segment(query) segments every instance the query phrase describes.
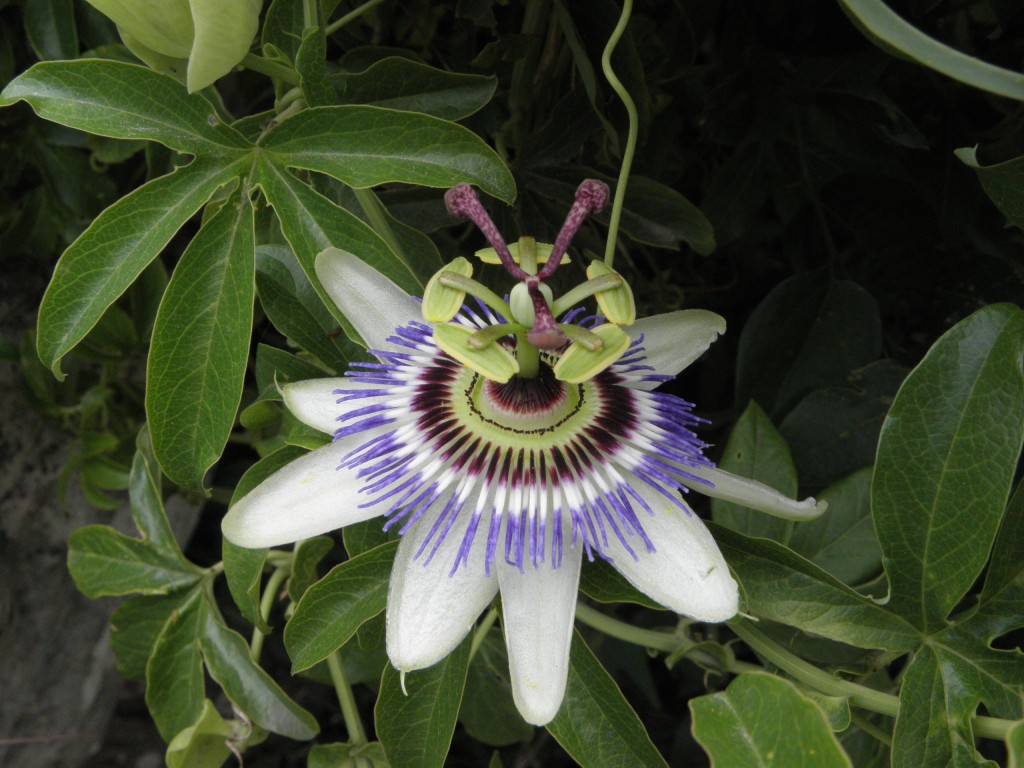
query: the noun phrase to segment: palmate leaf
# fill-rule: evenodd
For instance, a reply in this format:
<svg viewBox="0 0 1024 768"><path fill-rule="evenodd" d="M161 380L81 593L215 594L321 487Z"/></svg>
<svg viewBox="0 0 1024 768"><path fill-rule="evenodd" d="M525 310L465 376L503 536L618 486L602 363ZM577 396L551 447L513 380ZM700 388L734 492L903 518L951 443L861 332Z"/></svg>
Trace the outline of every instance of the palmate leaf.
<svg viewBox="0 0 1024 768"><path fill-rule="evenodd" d="M1024 312L1010 305L993 305L966 318L940 338L903 384L882 429L872 490L872 508L891 588L889 608L926 633L943 629L948 615L977 578L985 564L1005 507L1024 432L1024 385L1019 361L1024 340Z"/></svg>
<svg viewBox="0 0 1024 768"><path fill-rule="evenodd" d="M468 636L451 654L432 666L405 674L404 691L400 673L389 664L385 667L381 680L380 692L374 712L376 730L391 768L443 768L450 745L463 695L472 640Z"/></svg>
<svg viewBox="0 0 1024 768"><path fill-rule="evenodd" d="M171 279L157 315L147 369L146 408L154 451L166 474L181 486L201 491L204 474L220 456L233 425L241 396L251 330L255 284L253 211L248 197L241 189L227 198L218 212L209 217L186 250Z"/></svg>
<svg viewBox="0 0 1024 768"><path fill-rule="evenodd" d="M200 586L193 589L177 609L170 613L156 642L147 666L146 703L161 735L167 741L197 720L201 712L205 694L203 670L204 665L235 707L259 727L297 739L309 739L317 733L318 727L313 717L289 698L252 658L246 640L223 624L209 589Z"/></svg>
<svg viewBox="0 0 1024 768"><path fill-rule="evenodd" d="M444 188L463 182L475 184L485 191L507 202L515 198L514 178L496 153L470 131L456 124L425 115L366 106L332 106L307 109L276 127L261 144L265 152L277 157L280 165L321 172L353 187L363 188L391 182L399 182Z"/></svg>
<svg viewBox="0 0 1024 768"><path fill-rule="evenodd" d="M843 768L852 765L832 732L820 708L810 699L801 694L792 683L772 675L754 672L742 675L732 682L726 691L690 700L694 735L710 756L716 768L746 768L750 766L773 766L779 768Z"/></svg>
<svg viewBox="0 0 1024 768"><path fill-rule="evenodd" d="M293 673L309 668L335 651L354 635L361 625L384 610L390 574L397 543L393 542L382 545L349 560L334 568L321 580L307 589L284 633L285 644L293 664Z"/></svg>
<svg viewBox="0 0 1024 768"><path fill-rule="evenodd" d="M548 731L579 765L585 768L603 768L607 766L642 766L653 768L667 764L651 742L642 722L622 694L615 682L590 650L578 632L574 632L570 654L569 669L565 698L556 717L547 727Z"/></svg>
<svg viewBox="0 0 1024 768"><path fill-rule="evenodd" d="M252 145L237 132L221 122L210 102L199 94L187 94L179 81L143 66L102 59L82 59L77 61L44 62L37 64L8 84L0 96L0 106L6 106L21 100L27 101L40 117L90 133L113 138L153 140L178 151L199 156L234 155Z"/></svg>
<svg viewBox="0 0 1024 768"><path fill-rule="evenodd" d="M166 175L151 181L115 203L100 214L89 227L62 255L40 306L37 339L38 356L61 379L60 361L93 328L113 302L120 297L182 227L213 195L217 189L230 182L240 171L240 167L215 160L197 160Z"/></svg>

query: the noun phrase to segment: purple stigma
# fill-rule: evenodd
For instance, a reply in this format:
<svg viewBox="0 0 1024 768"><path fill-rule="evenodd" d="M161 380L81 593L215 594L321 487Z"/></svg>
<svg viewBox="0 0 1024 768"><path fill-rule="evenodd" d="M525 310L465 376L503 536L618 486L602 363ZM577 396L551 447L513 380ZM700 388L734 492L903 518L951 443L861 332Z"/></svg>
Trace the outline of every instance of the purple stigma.
<svg viewBox="0 0 1024 768"><path fill-rule="evenodd" d="M569 243L589 214L600 212L605 206L610 195L609 186L600 180L586 179L577 188L574 202L555 241L548 261L538 274L538 279L544 280L551 276L557 268L568 247Z"/></svg>
<svg viewBox="0 0 1024 768"><path fill-rule="evenodd" d="M502 236L482 205L476 192L470 185L463 183L448 190L444 196L447 209L454 217L467 218L474 223L495 250L507 271L517 280L526 280L529 276L514 260Z"/></svg>

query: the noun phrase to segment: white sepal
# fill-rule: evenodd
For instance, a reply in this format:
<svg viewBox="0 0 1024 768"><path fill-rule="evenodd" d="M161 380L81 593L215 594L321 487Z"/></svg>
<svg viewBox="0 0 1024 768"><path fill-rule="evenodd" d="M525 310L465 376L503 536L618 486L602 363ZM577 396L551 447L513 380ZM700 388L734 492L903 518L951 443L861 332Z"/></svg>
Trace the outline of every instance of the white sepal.
<svg viewBox="0 0 1024 768"><path fill-rule="evenodd" d="M414 320L422 320L420 304L389 279L351 253L335 248L329 248L316 255L315 266L317 276L324 288L354 327L369 349L393 349L385 340L398 328Z"/></svg>
<svg viewBox="0 0 1024 768"><path fill-rule="evenodd" d="M468 559L453 575L451 571L470 517L465 508L433 557L427 562L434 540L419 557L415 557L447 500L442 497L402 536L393 566L386 609L386 645L389 658L396 669L406 672L431 666L451 653L467 634L481 613L494 598L498 589L497 578L484 574L482 558L487 537L476 536Z"/></svg>
<svg viewBox="0 0 1024 768"><path fill-rule="evenodd" d="M372 518L380 514L380 508L360 508L359 503L367 498L358 492L363 483L352 470L337 470L345 455L366 441L368 432L336 442L302 456L276 472L231 507L222 522L222 532L229 541L242 547L259 548L291 543Z"/></svg>
<svg viewBox="0 0 1024 768"><path fill-rule="evenodd" d="M659 603L676 612L705 622L723 622L734 616L738 610L738 587L712 536L696 513L687 514L644 483L637 482L632 485L655 514L650 515L637 504L632 505L644 529L657 551L649 552L641 538L635 534L627 540L636 555L636 560L626 551L617 537L609 536L609 553L613 559L612 565L629 581L641 591Z"/></svg>
<svg viewBox="0 0 1024 768"><path fill-rule="evenodd" d="M823 500L817 501L812 496L800 501L789 498L768 485L715 468L707 467L685 467L685 472L707 481L711 484L683 480L685 485L705 495L717 498L788 520L799 521L813 520L820 516L827 510L828 504Z"/></svg>
<svg viewBox="0 0 1024 768"><path fill-rule="evenodd" d="M643 345L646 351L646 365L652 365L658 375L675 376L701 356L726 329L726 320L712 311L693 309L675 311L639 319L636 323L624 329L632 340L644 335ZM629 384L638 389L651 390L658 386L660 381Z"/></svg>
<svg viewBox="0 0 1024 768"><path fill-rule="evenodd" d="M535 725L545 725L553 719L558 711L565 693L583 547L577 542L576 546L568 547L563 551L563 560L558 568L552 568L549 562L542 562L535 569L531 561L526 563L523 572L501 560L497 565L503 610L503 624L509 656L510 675L514 701L524 720ZM565 541L572 535L567 532Z"/></svg>

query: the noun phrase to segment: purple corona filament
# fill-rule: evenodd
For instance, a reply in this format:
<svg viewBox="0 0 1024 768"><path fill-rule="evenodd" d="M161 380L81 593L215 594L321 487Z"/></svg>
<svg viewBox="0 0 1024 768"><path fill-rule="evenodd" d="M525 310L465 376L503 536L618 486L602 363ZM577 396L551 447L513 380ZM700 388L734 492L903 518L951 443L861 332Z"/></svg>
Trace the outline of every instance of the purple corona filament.
<svg viewBox="0 0 1024 768"><path fill-rule="evenodd" d="M688 403L675 396L637 388L652 377L641 338L636 339L621 359L588 382L570 385L555 378L549 365L557 358L543 352L539 375L532 379L515 377L504 385L484 379L436 348L429 325L413 322L397 329L387 342L400 348L373 352L382 362L353 364L352 385L335 391L340 409L336 439L363 432L367 440L343 458L339 467L354 470L362 481L363 508L380 508L387 525L405 533L419 520L429 527L415 557L429 563L449 535L458 537L457 553L448 564L452 572L469 563L476 541L483 547L473 558L489 572L499 558L523 571L527 564L559 568L564 547L580 543L588 558L609 558L610 541L618 541L629 558L655 549L641 521L654 513L640 488L667 499L684 514L692 514L676 490L701 481L686 470L710 465L692 428L701 422ZM475 329L483 326L480 318L463 311L454 320Z"/></svg>

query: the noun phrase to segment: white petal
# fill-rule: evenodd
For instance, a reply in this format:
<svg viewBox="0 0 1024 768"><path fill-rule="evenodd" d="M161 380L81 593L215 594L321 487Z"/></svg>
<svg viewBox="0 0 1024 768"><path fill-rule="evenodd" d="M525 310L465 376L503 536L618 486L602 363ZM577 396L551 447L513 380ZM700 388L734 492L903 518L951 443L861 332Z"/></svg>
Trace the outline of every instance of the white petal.
<svg viewBox="0 0 1024 768"><path fill-rule="evenodd" d="M658 492L639 482L633 486L656 514L650 515L637 504L632 505L656 552L650 553L637 535L628 540L637 557L633 558L616 538L609 536L609 551L615 568L638 589L669 609L702 621L719 622L728 620L738 612L738 586L730 574L726 563L710 533L696 514L686 514Z"/></svg>
<svg viewBox="0 0 1024 768"><path fill-rule="evenodd" d="M377 401L370 398L338 404L339 395L334 392L339 389L349 391L373 389L381 389L381 385L362 382L350 377L329 377L286 384L281 387L283 399L290 412L303 423L322 432L333 434L340 424L337 417L348 410ZM368 439L365 435L362 442Z"/></svg>
<svg viewBox="0 0 1024 768"><path fill-rule="evenodd" d="M545 725L555 717L563 700L567 681L570 647L573 630L582 552L582 545L565 549L560 567L554 568L546 561L535 568L528 562L522 572L502 561L497 567L503 607L503 623L508 650L511 682L515 704L525 720L533 725Z"/></svg>
<svg viewBox="0 0 1024 768"><path fill-rule="evenodd" d="M367 439L373 433L363 433L318 449L297 459L276 472L230 508L222 522L223 535L234 544L250 548L270 547L301 540L377 516L382 512L380 507L360 508L359 504L369 498L357 492L363 483L354 471L336 469L344 456Z"/></svg>
<svg viewBox="0 0 1024 768"><path fill-rule="evenodd" d="M685 482L687 486L703 494L741 505L748 508L788 520L801 521L813 520L825 512L828 506L826 500L816 501L812 496L800 501L788 498L773 488L757 481L732 474L716 468L702 467L696 468L686 466L685 471L695 476L709 481L712 486L696 482Z"/></svg>
<svg viewBox="0 0 1024 768"><path fill-rule="evenodd" d="M442 496L402 538L395 559L389 589L386 614L386 642L388 656L397 670L410 671L427 667L441 660L455 649L496 594L498 587L495 575L486 576L483 565L487 534L476 536L467 562L451 575L451 570L470 516L465 508L428 564L426 560L433 545L432 541L418 559L413 559L444 506L447 497Z"/></svg>
<svg viewBox="0 0 1024 768"><path fill-rule="evenodd" d="M633 326L624 328L632 340L644 335L643 345L647 356L646 364L653 366L657 374L675 376L702 355L726 328L726 321L721 316L706 310L681 310L640 319ZM653 390L660 382L643 382L630 385L643 390Z"/></svg>
<svg viewBox="0 0 1024 768"><path fill-rule="evenodd" d="M388 349L386 338L394 333L396 328L413 320L422 320L420 304L389 279L351 253L335 248L328 248L317 255L315 262L316 273L322 285L370 349Z"/></svg>

